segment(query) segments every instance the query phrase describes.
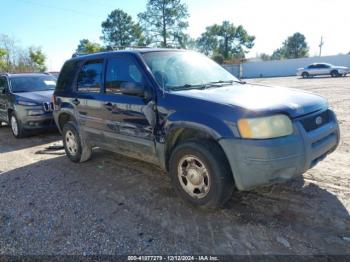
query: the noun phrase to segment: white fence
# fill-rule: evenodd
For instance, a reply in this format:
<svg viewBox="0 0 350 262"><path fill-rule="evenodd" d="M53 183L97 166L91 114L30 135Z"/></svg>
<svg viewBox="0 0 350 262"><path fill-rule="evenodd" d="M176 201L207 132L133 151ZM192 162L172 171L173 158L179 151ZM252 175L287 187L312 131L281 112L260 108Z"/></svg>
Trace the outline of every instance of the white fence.
<svg viewBox="0 0 350 262"><path fill-rule="evenodd" d="M242 64L242 71L241 76L244 78L274 77L290 76L295 75L298 68L305 67L313 63L319 63L323 62L332 64L337 65L350 67L350 55L338 55L336 56L331 56L315 57L295 59L281 60L267 61L249 62ZM239 77L239 65L224 65L224 68L234 75Z"/></svg>

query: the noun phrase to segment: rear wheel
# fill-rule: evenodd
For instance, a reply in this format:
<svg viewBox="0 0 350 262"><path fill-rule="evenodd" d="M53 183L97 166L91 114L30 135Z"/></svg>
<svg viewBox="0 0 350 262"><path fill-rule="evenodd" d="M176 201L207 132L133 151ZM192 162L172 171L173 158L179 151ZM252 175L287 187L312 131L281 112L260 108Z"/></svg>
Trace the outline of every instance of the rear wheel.
<svg viewBox="0 0 350 262"><path fill-rule="evenodd" d="M16 138L21 138L25 137L26 133L17 117L16 116L16 115L13 111L10 116L10 122L11 130L13 134Z"/></svg>
<svg viewBox="0 0 350 262"><path fill-rule="evenodd" d="M217 208L222 206L231 196L234 188L234 183L232 174L229 165L223 152L219 146L214 141L189 141L177 146L170 157L169 167L169 171L173 186L178 195L184 199L190 204L207 208Z"/></svg>
<svg viewBox="0 0 350 262"><path fill-rule="evenodd" d="M303 72L302 75L303 78L308 78L310 76L308 72Z"/></svg>
<svg viewBox="0 0 350 262"><path fill-rule="evenodd" d="M92 153L92 149L91 148L86 142L83 138L82 140L79 134L77 126L75 122L71 121L67 123L66 123L63 128L63 142L66 154L71 161L76 163L79 162L84 162L90 159Z"/></svg>

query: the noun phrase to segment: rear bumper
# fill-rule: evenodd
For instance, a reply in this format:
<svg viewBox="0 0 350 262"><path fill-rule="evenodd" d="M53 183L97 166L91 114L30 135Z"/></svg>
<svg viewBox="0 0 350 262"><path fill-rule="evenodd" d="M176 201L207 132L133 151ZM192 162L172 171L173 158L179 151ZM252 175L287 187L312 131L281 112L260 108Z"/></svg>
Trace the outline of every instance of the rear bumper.
<svg viewBox="0 0 350 262"><path fill-rule="evenodd" d="M294 121L294 131L293 135L276 139L258 140L234 139L221 139L219 142L225 152L231 167L235 181L237 189L242 190L248 190L258 186L285 181L302 174L307 170L313 167L330 153L335 150L339 142L339 129L335 115L331 111L332 117L330 122L317 129L307 133L299 121Z"/></svg>

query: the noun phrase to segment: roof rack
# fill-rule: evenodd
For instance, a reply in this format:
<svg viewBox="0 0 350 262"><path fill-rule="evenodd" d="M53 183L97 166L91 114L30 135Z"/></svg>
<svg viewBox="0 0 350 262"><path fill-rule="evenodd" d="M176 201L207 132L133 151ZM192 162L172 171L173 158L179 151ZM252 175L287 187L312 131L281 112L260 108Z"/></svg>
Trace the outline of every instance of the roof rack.
<svg viewBox="0 0 350 262"><path fill-rule="evenodd" d="M109 46L108 48L112 50L112 51L119 50L126 50L141 49L148 49L153 47L143 46Z"/></svg>
<svg viewBox="0 0 350 262"><path fill-rule="evenodd" d="M104 50L99 52L87 54L83 53L74 53L72 56L72 58L84 56L89 55L102 53L109 52L117 51L122 50L126 50L143 49L149 49L153 47L143 46L109 46Z"/></svg>

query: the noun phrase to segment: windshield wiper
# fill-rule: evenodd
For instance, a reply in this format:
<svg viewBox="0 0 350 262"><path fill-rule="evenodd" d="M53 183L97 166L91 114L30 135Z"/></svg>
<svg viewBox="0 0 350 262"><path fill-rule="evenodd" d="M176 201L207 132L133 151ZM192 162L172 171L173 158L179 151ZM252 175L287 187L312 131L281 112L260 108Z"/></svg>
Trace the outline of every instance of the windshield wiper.
<svg viewBox="0 0 350 262"><path fill-rule="evenodd" d="M238 80L218 80L220 81L216 81L210 82L206 84L205 83L206 88L213 87L221 87L225 85L230 85L234 83L245 84L245 82Z"/></svg>
<svg viewBox="0 0 350 262"><path fill-rule="evenodd" d="M172 86L166 86L171 90L177 91L180 90L197 89L202 89L206 88L206 84L198 84L194 85L192 84L184 84L186 85Z"/></svg>
<svg viewBox="0 0 350 262"><path fill-rule="evenodd" d="M218 80L220 81L215 81L203 84L188 84L176 86L167 86L170 90L174 90L175 91L179 90L198 89L204 89L212 87L221 87L224 85L230 85L236 82L236 83L245 84L245 82L237 80L229 80L223 81L225 80Z"/></svg>
<svg viewBox="0 0 350 262"><path fill-rule="evenodd" d="M245 84L245 82L238 80L221 80L217 81L208 83L211 84L229 84L236 83Z"/></svg>

